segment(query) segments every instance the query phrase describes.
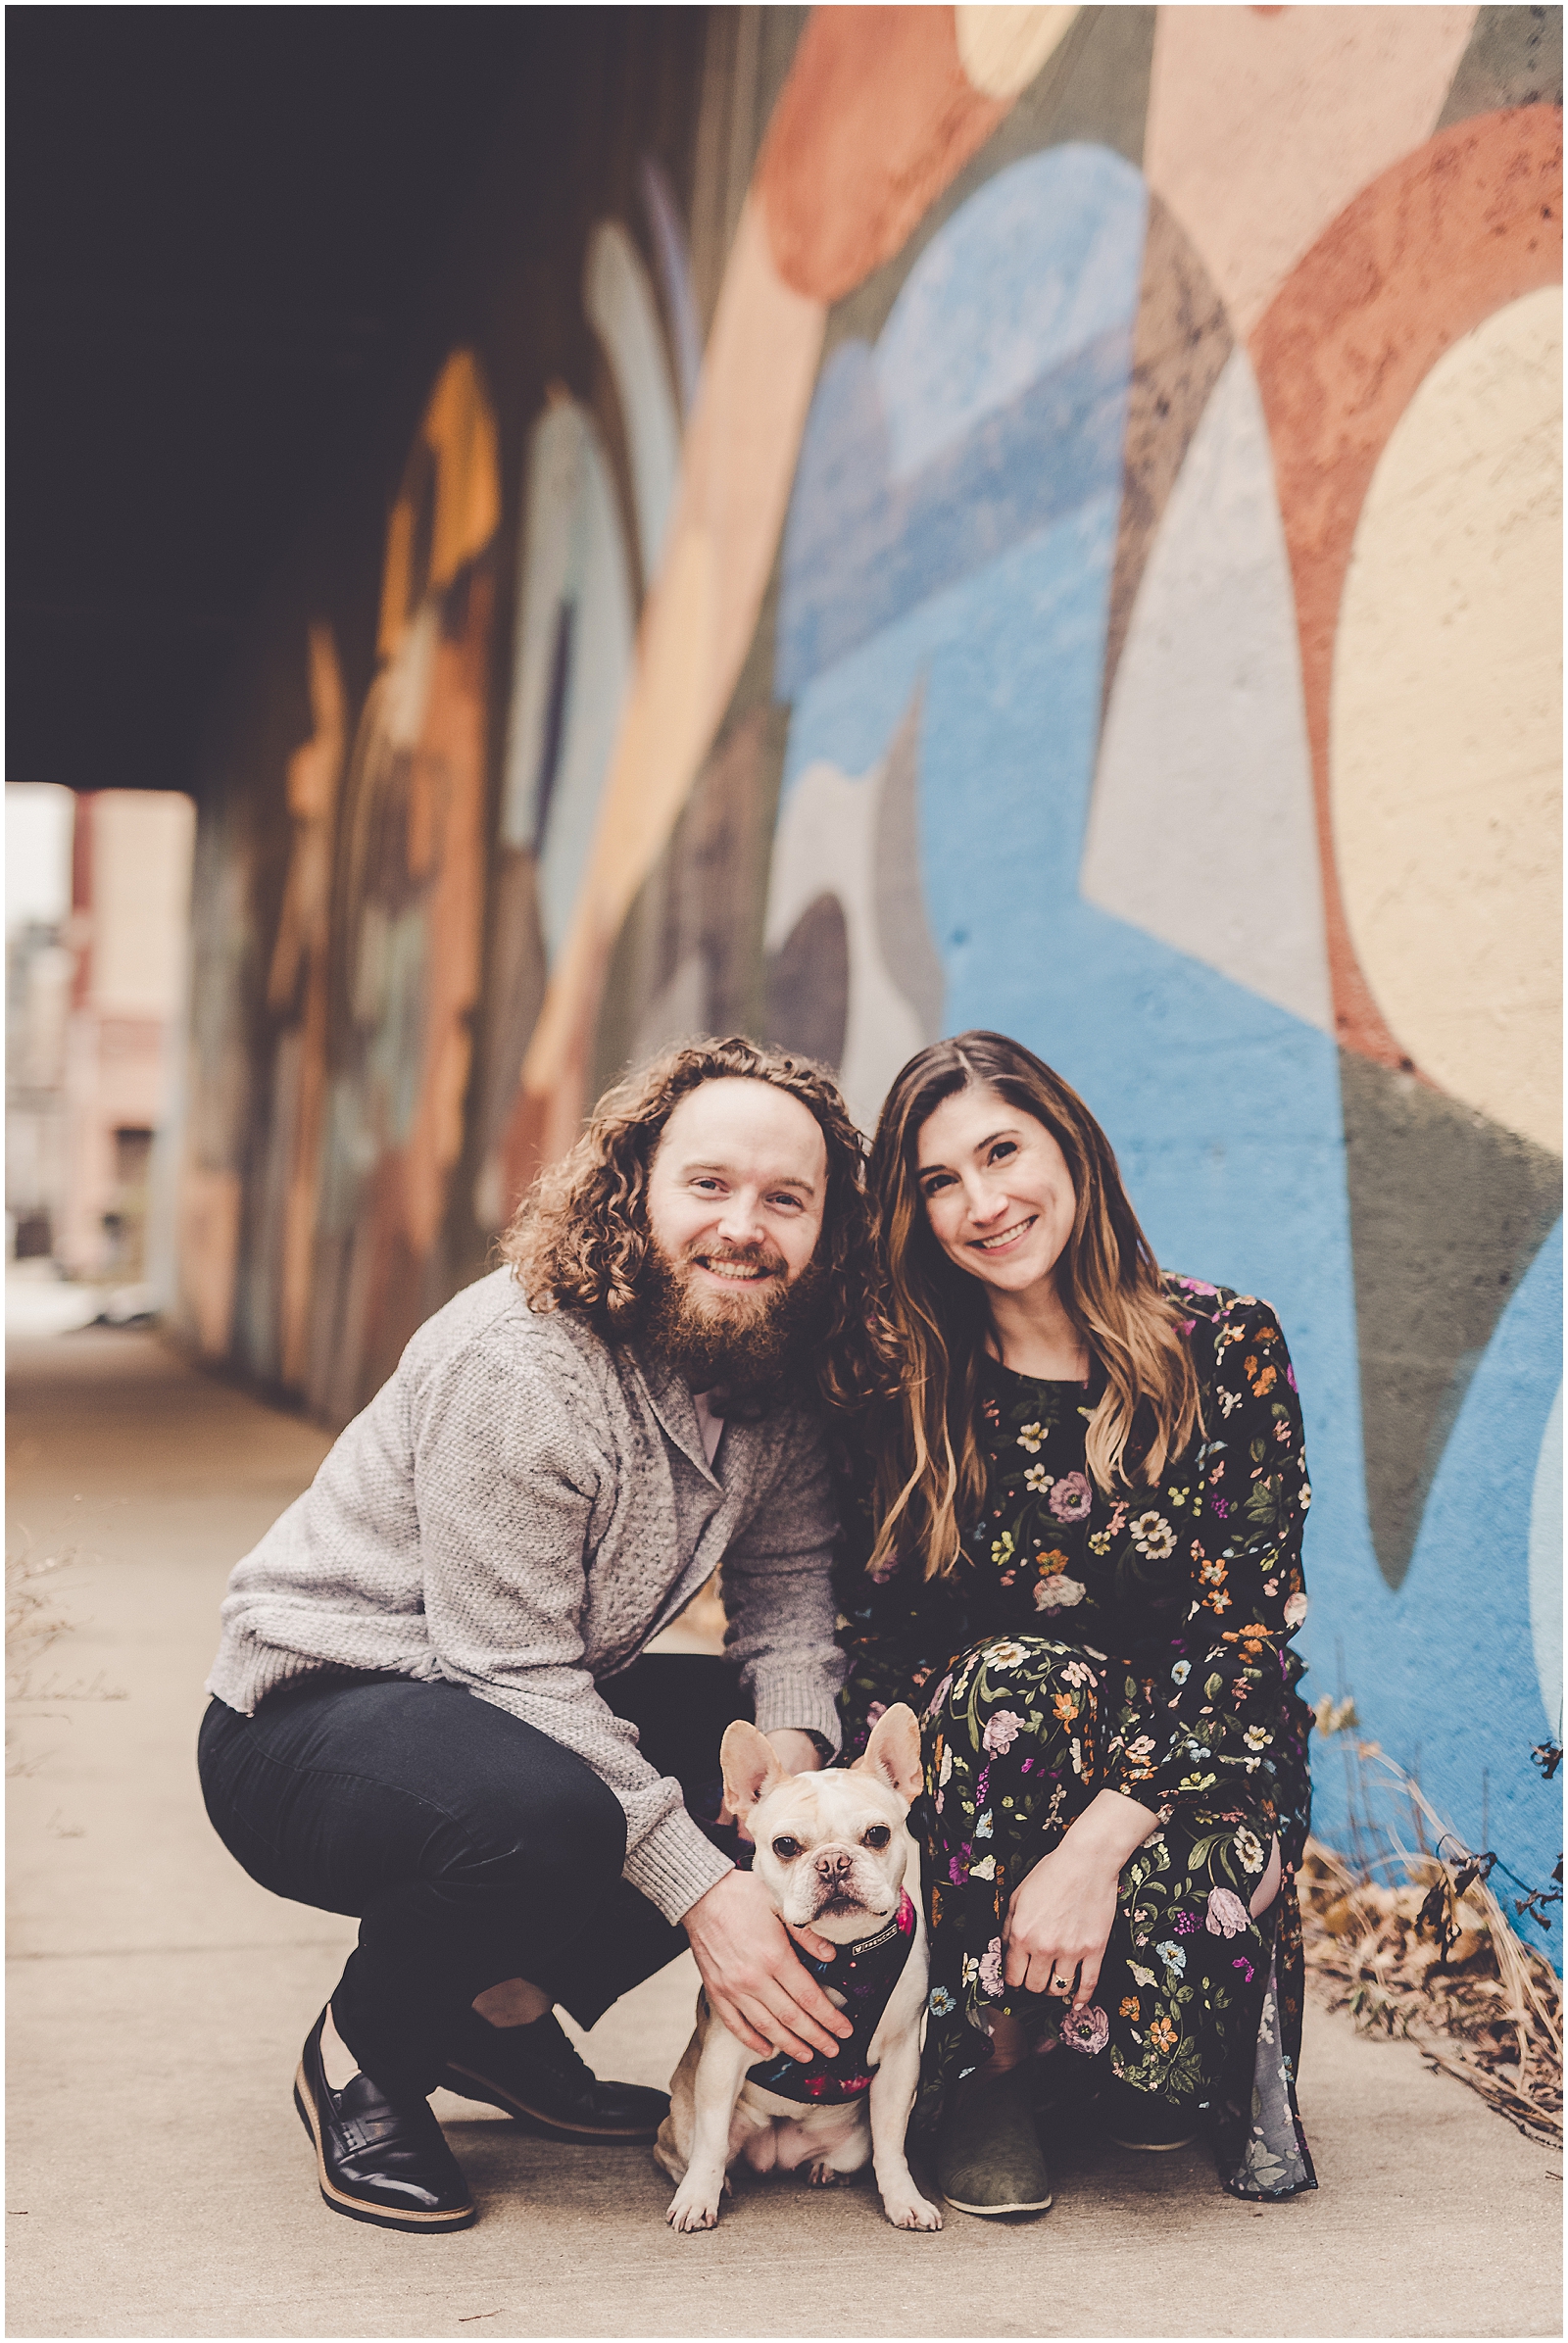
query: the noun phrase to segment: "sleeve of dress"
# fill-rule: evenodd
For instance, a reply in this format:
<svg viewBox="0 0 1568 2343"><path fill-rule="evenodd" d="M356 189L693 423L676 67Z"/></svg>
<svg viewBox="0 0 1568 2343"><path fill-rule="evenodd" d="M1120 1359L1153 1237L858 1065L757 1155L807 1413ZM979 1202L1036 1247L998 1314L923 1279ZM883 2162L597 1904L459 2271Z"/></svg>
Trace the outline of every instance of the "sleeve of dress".
<svg viewBox="0 0 1568 2343"><path fill-rule="evenodd" d="M1147 1513L1170 1523L1190 1564L1187 1606L1167 1673L1154 1679L1151 1704L1131 1683L1107 1751L1106 1782L1155 1809L1168 1812L1184 1796L1213 1801L1270 1772L1288 1679L1286 1647L1307 1614L1301 1563L1302 1531L1310 1498L1298 1395L1283 1334L1269 1305L1247 1295L1230 1300L1216 1318L1213 1379L1204 1396L1204 1434L1192 1453L1192 1472L1168 1471Z"/></svg>

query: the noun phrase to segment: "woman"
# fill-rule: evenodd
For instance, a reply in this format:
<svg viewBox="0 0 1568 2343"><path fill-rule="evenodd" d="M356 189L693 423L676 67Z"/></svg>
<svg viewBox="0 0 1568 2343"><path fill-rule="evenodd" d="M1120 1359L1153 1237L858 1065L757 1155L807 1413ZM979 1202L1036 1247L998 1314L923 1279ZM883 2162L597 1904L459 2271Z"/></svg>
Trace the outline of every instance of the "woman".
<svg viewBox="0 0 1568 2343"><path fill-rule="evenodd" d="M918 2123L935 2134L939 2180L953 2204L979 2215L1043 2209L1052 2197L1031 2111L1044 2080L1095 2085L1109 2132L1126 2146L1172 2147L1208 2128L1233 2194L1272 2199L1316 2186L1293 2097L1300 2026L1301 1930L1291 1881L1306 1830L1308 1712L1293 1687L1304 1668L1287 1643L1306 1613L1299 1554L1308 1492L1297 1388L1279 1325L1266 1302L1157 1270L1104 1135L1075 1092L1018 1043L976 1031L919 1052L891 1088L871 1152L887 1316L900 1363L900 1391L873 1425L840 1576L847 1638L846 1755L856 1753L881 1707L905 1697L924 1711L932 1976Z"/></svg>

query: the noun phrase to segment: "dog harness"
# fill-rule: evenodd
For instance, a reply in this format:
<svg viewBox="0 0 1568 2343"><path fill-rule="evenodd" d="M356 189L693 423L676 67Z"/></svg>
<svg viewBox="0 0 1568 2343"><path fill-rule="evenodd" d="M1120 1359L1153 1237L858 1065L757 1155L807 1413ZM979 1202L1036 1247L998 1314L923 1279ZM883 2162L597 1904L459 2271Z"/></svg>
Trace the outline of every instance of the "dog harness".
<svg viewBox="0 0 1568 2343"><path fill-rule="evenodd" d="M841 1948L832 1962L809 1957L796 1944L797 1955L815 1980L845 1996L843 2015L851 2020L854 2029L833 2058L818 2051L808 2066L781 2052L749 2070L748 2080L779 2096L810 2105L842 2104L862 2095L870 2086L869 2049L895 1986L906 1963L915 1928L914 1907L905 1891L895 1916L876 1935Z"/></svg>

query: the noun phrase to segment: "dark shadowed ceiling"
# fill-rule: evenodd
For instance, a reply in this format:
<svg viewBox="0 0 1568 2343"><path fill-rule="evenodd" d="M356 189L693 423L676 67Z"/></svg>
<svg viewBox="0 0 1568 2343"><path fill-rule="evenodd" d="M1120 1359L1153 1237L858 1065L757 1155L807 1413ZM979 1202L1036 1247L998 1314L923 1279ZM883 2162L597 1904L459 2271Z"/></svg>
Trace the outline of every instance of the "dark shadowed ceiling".
<svg viewBox="0 0 1568 2343"><path fill-rule="evenodd" d="M9 115L9 372L8 779L94 786L192 787L201 721L246 612L326 471L376 411L378 384L518 90L573 11L517 7L23 7L6 10Z"/></svg>

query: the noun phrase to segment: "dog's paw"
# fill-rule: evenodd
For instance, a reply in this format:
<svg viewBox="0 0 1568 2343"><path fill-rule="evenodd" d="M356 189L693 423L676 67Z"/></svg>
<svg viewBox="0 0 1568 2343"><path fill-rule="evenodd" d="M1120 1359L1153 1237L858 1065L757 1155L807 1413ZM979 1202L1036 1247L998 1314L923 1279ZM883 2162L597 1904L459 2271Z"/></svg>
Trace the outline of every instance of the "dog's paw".
<svg viewBox="0 0 1568 2343"><path fill-rule="evenodd" d="M824 2161L817 2161L809 2167L808 2176L809 2185L820 2188L831 2187L837 2185L840 2175L832 2166Z"/></svg>
<svg viewBox="0 0 1568 2343"><path fill-rule="evenodd" d="M906 2196L884 2198L884 2212L891 2224L902 2229L931 2231L940 2230L943 2226L942 2215L938 2209L927 2202L911 2189Z"/></svg>
<svg viewBox="0 0 1568 2343"><path fill-rule="evenodd" d="M668 2224L678 2233L690 2233L713 2228L717 2224L719 2210L719 2196L699 2188L694 2190L688 2182L679 2189L668 2207L665 2218Z"/></svg>

